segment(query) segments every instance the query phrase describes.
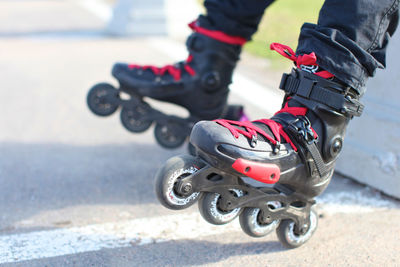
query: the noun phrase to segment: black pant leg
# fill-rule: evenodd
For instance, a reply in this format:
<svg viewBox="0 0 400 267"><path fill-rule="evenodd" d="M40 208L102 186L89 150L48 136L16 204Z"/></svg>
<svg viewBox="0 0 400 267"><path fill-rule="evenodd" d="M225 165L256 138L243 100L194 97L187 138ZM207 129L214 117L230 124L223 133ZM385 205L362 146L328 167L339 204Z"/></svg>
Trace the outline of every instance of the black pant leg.
<svg viewBox="0 0 400 267"><path fill-rule="evenodd" d="M207 11L207 15L199 17L198 21L201 26L208 29L221 31L229 35L242 37L250 41L252 35L256 32L260 21L265 10L274 0L205 0L204 5Z"/></svg>
<svg viewBox="0 0 400 267"><path fill-rule="evenodd" d="M376 69L385 67L385 60L387 44L397 27L399 16L399 0L326 0L321 9L317 25L313 24L305 23L302 28L299 38L299 44L297 50L297 54L303 54L315 52L318 59L317 63L322 67L333 74L339 79L356 89L362 94L365 90L365 84L368 78L374 75Z"/></svg>

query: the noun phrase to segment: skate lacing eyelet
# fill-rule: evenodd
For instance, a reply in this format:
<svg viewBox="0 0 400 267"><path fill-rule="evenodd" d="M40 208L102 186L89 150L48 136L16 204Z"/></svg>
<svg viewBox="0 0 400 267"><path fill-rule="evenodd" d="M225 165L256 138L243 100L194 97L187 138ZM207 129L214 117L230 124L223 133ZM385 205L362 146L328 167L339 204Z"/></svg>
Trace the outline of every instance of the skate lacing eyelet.
<svg viewBox="0 0 400 267"><path fill-rule="evenodd" d="M257 146L257 136L256 135L252 135L250 144L253 148Z"/></svg>
<svg viewBox="0 0 400 267"><path fill-rule="evenodd" d="M277 142L274 147L273 152L274 154L278 154L281 148L281 143L279 142Z"/></svg>

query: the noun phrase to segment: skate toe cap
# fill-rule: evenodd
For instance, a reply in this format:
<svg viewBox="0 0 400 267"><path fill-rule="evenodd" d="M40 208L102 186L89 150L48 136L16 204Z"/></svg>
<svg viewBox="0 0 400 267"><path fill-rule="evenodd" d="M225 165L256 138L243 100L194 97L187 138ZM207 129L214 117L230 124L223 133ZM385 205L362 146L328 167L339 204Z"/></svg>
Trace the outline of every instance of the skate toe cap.
<svg viewBox="0 0 400 267"><path fill-rule="evenodd" d="M210 153L217 153L217 147L221 144L231 144L237 142L236 138L231 134L229 130L221 125L214 121L201 121L196 123L193 128L190 137L190 141L192 145L201 150Z"/></svg>
<svg viewBox="0 0 400 267"><path fill-rule="evenodd" d="M221 125L214 121L199 121L193 128L190 137L190 143L199 151L203 152L209 156L221 157L226 157L231 159L242 158L259 161L264 161L269 158L273 149L272 145L267 142L259 142L254 146L251 145L251 140L240 134L236 139L229 129ZM284 145L281 150L283 154L286 150Z"/></svg>

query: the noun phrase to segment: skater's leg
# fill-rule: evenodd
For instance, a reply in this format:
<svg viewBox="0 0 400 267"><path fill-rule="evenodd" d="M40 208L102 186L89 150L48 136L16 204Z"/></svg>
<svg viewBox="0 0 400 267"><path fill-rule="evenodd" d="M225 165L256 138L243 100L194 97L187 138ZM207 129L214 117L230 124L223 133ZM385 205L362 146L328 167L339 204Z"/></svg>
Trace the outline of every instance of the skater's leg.
<svg viewBox="0 0 400 267"><path fill-rule="evenodd" d="M250 41L252 35L256 32L260 21L263 15L265 10L275 0L207 0L203 3L208 13L205 16L201 15L198 20L201 25L209 29L220 31L233 36L240 36Z"/></svg>
<svg viewBox="0 0 400 267"><path fill-rule="evenodd" d="M304 24L301 31L297 50L297 54L307 54L313 52L318 56L318 65L335 75L339 79L355 89L362 95L365 90L365 85L367 78L373 76L377 68L381 68L385 66L386 47L397 26L399 13L398 8L399 4L399 0L356 0L352 1L342 0L326 0L321 9L317 25L308 23Z"/></svg>

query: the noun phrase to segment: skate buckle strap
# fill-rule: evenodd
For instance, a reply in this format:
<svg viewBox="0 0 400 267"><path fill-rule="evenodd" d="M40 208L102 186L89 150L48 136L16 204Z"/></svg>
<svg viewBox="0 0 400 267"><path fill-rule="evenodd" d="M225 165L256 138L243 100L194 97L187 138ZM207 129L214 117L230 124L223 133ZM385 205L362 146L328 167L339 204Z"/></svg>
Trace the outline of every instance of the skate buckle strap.
<svg viewBox="0 0 400 267"><path fill-rule="evenodd" d="M208 37L221 42L233 45L238 45L243 46L247 41L246 39L240 36L232 36L225 33L221 31L207 29L200 26L197 20L196 20L187 25L195 32L197 32Z"/></svg>
<svg viewBox="0 0 400 267"><path fill-rule="evenodd" d="M310 145L314 143L318 140L318 137L311 127L311 124L308 118L304 116L298 116L297 119L288 125L288 129L293 133L296 133L297 136L306 142Z"/></svg>
<svg viewBox="0 0 400 267"><path fill-rule="evenodd" d="M363 104L358 100L349 96L346 96L346 102L345 100L344 106L342 110L342 113L352 114L352 116L361 116L362 113L364 109L364 104Z"/></svg>
<svg viewBox="0 0 400 267"><path fill-rule="evenodd" d="M287 125L286 129L289 134L294 137L295 140L300 143L301 147L305 148L305 151L308 152L312 159L315 164L315 167L309 164L312 176L316 170L321 178L329 171L325 164L319 151L317 145L318 140L318 136L315 132L311 127L311 124L307 117L303 116L297 116L296 119L291 122ZM304 158L307 158L307 154L303 150L299 149L299 153L302 153Z"/></svg>
<svg viewBox="0 0 400 267"><path fill-rule="evenodd" d="M321 82L306 76L313 74L303 73L302 77L296 77L292 74L283 74L279 88L285 91L289 95L295 95L302 98L323 104L333 109L338 112L348 116L361 116L364 106L360 101L346 94L350 88L339 87L338 85L334 86L326 86L327 83L334 83L327 81Z"/></svg>

